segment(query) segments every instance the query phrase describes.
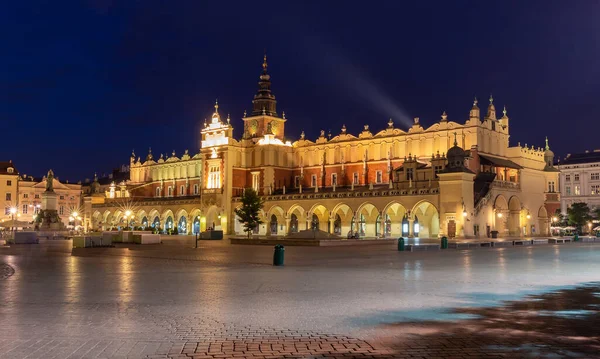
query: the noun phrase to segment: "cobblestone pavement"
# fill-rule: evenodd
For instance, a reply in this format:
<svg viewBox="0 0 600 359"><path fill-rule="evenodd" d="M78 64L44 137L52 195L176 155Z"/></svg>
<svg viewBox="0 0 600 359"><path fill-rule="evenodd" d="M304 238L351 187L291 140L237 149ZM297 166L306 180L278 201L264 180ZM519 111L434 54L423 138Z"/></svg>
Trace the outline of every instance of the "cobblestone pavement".
<svg viewBox="0 0 600 359"><path fill-rule="evenodd" d="M203 242L197 250L190 241L169 240L158 246L123 246L107 249L79 249L72 252L68 241L43 242L38 245L0 247L0 321L3 331L0 341L0 358L319 358L323 357L388 358L515 358L600 357L600 326L598 322L600 303L600 245L588 244L549 245L537 247L413 253L397 252L394 245L324 248L287 247L285 267L271 267L272 248L263 246L234 246L219 242Z"/></svg>

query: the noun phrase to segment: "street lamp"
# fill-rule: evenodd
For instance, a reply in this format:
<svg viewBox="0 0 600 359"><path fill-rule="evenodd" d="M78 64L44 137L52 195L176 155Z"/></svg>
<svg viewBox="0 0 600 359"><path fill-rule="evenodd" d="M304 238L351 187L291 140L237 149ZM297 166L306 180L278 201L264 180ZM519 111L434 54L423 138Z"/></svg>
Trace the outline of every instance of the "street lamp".
<svg viewBox="0 0 600 359"><path fill-rule="evenodd" d="M11 215L12 219L12 225L11 227L14 232L16 227L14 225L15 215L17 212L17 208L15 207L11 207L10 210Z"/></svg>

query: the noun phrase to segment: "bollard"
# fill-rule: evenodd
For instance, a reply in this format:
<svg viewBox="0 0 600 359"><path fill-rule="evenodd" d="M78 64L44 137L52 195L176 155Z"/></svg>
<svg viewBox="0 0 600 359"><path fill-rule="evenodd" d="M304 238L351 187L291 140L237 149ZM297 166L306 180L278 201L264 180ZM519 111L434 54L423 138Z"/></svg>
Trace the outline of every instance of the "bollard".
<svg viewBox="0 0 600 359"><path fill-rule="evenodd" d="M279 244L278 244L274 246L273 266L283 266L284 264L284 253L285 249L283 245Z"/></svg>
<svg viewBox="0 0 600 359"><path fill-rule="evenodd" d="M405 241L403 237L400 237L398 240L398 251L405 251Z"/></svg>
<svg viewBox="0 0 600 359"><path fill-rule="evenodd" d="M447 249L448 247L448 241L447 236L446 238L445 236L441 238L441 249Z"/></svg>
<svg viewBox="0 0 600 359"><path fill-rule="evenodd" d="M578 240L579 242L579 238L577 233L575 233L573 239L573 241L577 242Z"/></svg>

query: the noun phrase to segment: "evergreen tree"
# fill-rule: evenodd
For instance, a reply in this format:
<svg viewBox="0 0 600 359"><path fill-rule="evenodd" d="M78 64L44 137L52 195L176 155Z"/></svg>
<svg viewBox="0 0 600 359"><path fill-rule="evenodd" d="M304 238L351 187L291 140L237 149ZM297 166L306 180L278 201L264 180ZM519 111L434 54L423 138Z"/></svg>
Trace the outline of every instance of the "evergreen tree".
<svg viewBox="0 0 600 359"><path fill-rule="evenodd" d="M260 211L263 206L263 200L260 198L255 190L251 188L247 188L244 192L241 198L242 204L241 208L233 210L239 218L240 223L242 223L244 227L244 231L247 232L249 238L252 231L258 226L263 223L259 216Z"/></svg>
<svg viewBox="0 0 600 359"><path fill-rule="evenodd" d="M587 203L582 202L578 202L572 204L567 211L567 215L569 224L577 227L577 229L581 231L581 227L585 225L591 218L590 214L590 210Z"/></svg>

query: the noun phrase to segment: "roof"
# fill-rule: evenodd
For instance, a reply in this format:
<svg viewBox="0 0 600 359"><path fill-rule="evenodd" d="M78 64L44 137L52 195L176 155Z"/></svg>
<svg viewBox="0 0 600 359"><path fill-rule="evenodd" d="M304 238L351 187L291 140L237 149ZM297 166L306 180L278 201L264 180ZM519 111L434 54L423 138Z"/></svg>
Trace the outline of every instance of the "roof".
<svg viewBox="0 0 600 359"><path fill-rule="evenodd" d="M491 165L495 166L511 168L516 169L522 169L522 166L519 165L514 162L507 159L499 158L481 154L479 154L480 159L480 163L486 165Z"/></svg>
<svg viewBox="0 0 600 359"><path fill-rule="evenodd" d="M595 150L590 152L577 154L569 154L565 159L561 160L559 164L562 165L580 164L587 163L600 162L600 151Z"/></svg>
<svg viewBox="0 0 600 359"><path fill-rule="evenodd" d="M0 164L0 174L13 174L17 175L18 173L17 169L15 168L13 163L11 162L13 161L1 161ZM8 168L10 167L14 168L13 173L8 173Z"/></svg>

